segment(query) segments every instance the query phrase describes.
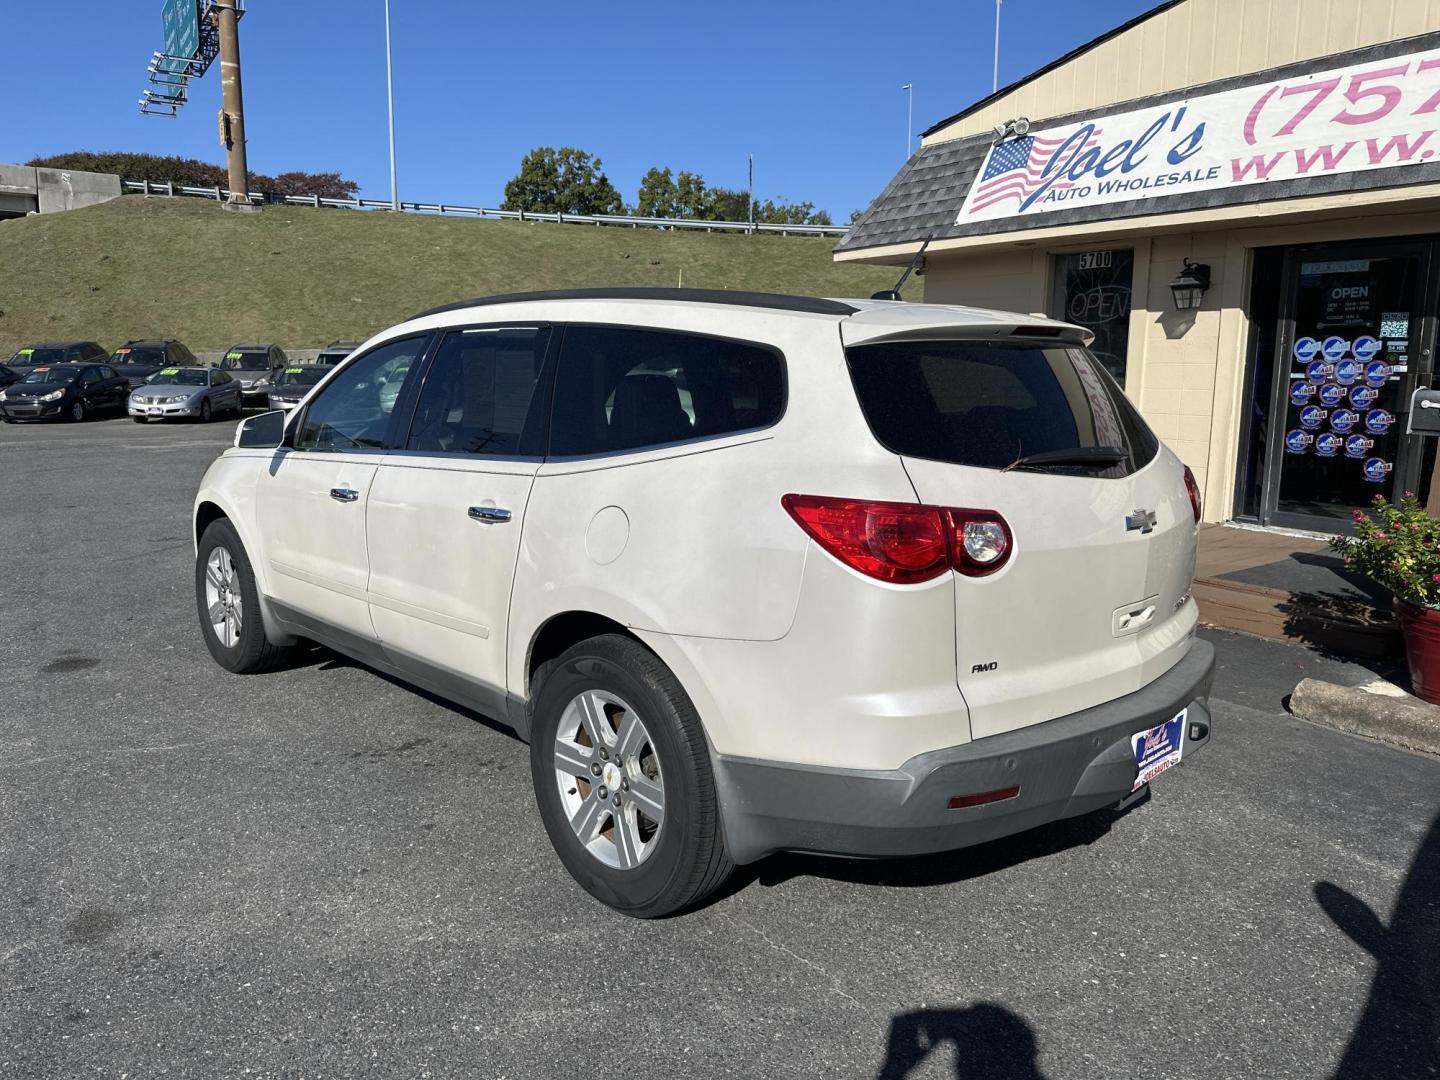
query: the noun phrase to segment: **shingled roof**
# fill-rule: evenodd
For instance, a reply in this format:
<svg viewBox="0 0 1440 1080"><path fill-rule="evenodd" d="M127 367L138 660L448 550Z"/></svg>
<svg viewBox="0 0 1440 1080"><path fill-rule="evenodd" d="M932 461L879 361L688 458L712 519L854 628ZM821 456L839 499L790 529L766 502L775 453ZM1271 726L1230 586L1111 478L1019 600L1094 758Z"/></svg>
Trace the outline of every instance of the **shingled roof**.
<svg viewBox="0 0 1440 1080"><path fill-rule="evenodd" d="M838 243L836 253L925 241L1028 231L1035 229L1223 207L1237 204L1428 183L1440 181L1440 160L1389 168L1324 174L1281 181L1205 190L1162 197L1060 209L1053 212L956 224L957 216L994 140L989 134L923 145ZM1341 64L1355 64L1440 46L1440 33L1431 33L1120 103L1091 111L1032 121L1032 132L1186 100L1191 97L1299 76Z"/></svg>

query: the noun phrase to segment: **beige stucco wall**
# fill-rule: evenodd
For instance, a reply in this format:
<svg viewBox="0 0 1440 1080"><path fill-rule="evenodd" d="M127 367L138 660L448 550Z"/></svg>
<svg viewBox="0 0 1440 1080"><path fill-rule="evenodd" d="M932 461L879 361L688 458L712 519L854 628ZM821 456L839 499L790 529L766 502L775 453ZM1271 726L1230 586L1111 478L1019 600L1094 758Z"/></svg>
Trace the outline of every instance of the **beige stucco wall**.
<svg viewBox="0 0 1440 1080"><path fill-rule="evenodd" d="M970 304L1038 314L1052 314L1052 256L1060 252L1128 247L1135 251L1126 389L1161 439L1194 471L1205 497L1205 519L1222 522L1231 516L1243 403L1245 366L1250 327L1245 314L1254 248L1403 236L1440 235L1440 209L1420 213L1355 215L1346 219L1211 230L1184 229L1121 238L1098 235L1085 242L1070 236L1061 242L1000 250L927 254L926 301ZM1199 311L1175 312L1169 284L1187 257L1211 266L1212 282Z"/></svg>
<svg viewBox="0 0 1440 1080"><path fill-rule="evenodd" d="M1170 91L1440 29L1440 0L1186 0L1021 86L978 111L925 137L928 144L989 131L994 125L1022 116L1036 121Z"/></svg>

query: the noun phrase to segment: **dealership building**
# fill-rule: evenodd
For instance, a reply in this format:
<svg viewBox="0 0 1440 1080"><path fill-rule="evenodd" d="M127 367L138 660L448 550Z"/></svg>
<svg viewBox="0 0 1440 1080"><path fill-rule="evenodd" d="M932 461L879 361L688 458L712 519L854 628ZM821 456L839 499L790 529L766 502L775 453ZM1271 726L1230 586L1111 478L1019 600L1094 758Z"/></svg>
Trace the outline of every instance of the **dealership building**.
<svg viewBox="0 0 1440 1080"><path fill-rule="evenodd" d="M1414 489L1440 512L1440 479L1433 485L1436 438L1407 432L1412 390L1433 385L1440 291L1440 0L1172 0L930 127L916 152L836 248L836 260L906 266L921 252L925 300L1054 315L1094 332L1093 349L1201 483L1207 519L1325 532L1344 527L1354 507Z"/></svg>

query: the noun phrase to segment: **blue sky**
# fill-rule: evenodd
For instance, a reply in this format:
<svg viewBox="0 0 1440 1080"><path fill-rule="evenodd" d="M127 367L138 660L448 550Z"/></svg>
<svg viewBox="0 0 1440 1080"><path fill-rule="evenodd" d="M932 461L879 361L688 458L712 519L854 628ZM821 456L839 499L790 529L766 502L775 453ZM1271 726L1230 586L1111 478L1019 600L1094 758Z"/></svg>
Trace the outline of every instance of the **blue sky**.
<svg viewBox="0 0 1440 1080"><path fill-rule="evenodd" d="M755 154L756 196L813 201L842 221L875 196L904 160L906 81L915 84L915 132L990 92L993 0L937 0L895 8L870 0L734 0L718 5L630 0L553 0L539 5L463 0L392 0L400 186L402 198L496 206L523 153L537 145L578 145L600 156L613 183L633 202L640 175L651 165L690 169L714 184L744 187L747 153ZM8 79L0 115L0 163L72 149L138 150L224 161L216 136L219 64L198 84L179 120L140 116L136 105L149 55L161 45L161 0L6 4L5 55L28 76ZM241 28L250 165L257 172L337 170L360 182L366 197L388 197L382 0L250 0ZM1002 85L1154 5L1150 0L1004 0L1000 67Z"/></svg>

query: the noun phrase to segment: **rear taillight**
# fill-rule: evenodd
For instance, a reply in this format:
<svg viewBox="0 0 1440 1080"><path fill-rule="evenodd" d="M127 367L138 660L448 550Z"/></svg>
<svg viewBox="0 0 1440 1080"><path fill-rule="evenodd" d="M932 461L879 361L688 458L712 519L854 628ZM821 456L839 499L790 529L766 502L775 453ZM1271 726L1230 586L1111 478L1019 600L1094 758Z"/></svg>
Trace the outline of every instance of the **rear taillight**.
<svg viewBox="0 0 1440 1080"><path fill-rule="evenodd" d="M821 547L848 566L871 577L894 584L913 584L930 580L951 569L973 577L995 573L1008 559L1013 544L1008 526L997 512L787 493L781 500L786 511Z"/></svg>
<svg viewBox="0 0 1440 1080"><path fill-rule="evenodd" d="M1194 521L1197 525L1201 522L1202 510L1201 494L1196 480L1189 466L1183 466L1183 472L1184 482L1193 512Z"/></svg>

